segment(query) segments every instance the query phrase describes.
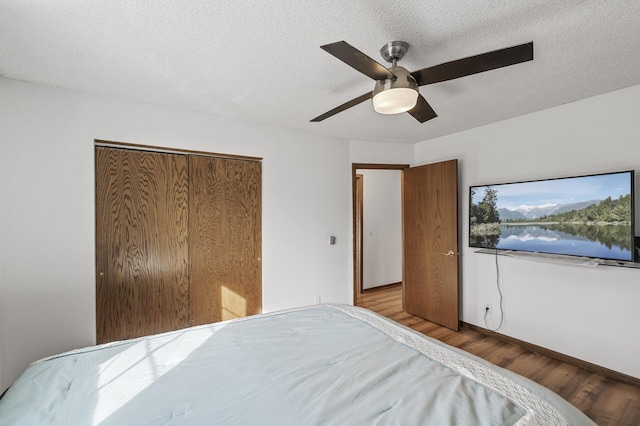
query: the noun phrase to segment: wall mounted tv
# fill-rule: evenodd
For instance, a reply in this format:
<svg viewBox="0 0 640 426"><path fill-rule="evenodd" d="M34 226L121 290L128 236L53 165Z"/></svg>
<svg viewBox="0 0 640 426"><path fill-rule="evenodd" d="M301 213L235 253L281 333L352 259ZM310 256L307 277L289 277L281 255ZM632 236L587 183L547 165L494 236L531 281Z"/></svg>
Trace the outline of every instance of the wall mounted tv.
<svg viewBox="0 0 640 426"><path fill-rule="evenodd" d="M627 261L633 261L634 233L634 171L619 172L594 175L470 187L469 232L469 247L513 250L568 255Z"/></svg>

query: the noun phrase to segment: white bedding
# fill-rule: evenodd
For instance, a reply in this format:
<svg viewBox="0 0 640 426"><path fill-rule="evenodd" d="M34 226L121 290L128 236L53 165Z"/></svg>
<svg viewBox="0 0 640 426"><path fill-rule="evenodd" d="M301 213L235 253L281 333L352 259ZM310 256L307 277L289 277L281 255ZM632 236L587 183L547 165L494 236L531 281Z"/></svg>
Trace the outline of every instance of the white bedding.
<svg viewBox="0 0 640 426"><path fill-rule="evenodd" d="M340 305L320 305L250 317L68 352L33 363L12 386L0 402L0 424L5 425L128 425L230 425L234 424L287 425L317 424L346 425L396 424L463 425L593 425L589 419L555 394L530 381L456 349L424 336L363 309Z"/></svg>

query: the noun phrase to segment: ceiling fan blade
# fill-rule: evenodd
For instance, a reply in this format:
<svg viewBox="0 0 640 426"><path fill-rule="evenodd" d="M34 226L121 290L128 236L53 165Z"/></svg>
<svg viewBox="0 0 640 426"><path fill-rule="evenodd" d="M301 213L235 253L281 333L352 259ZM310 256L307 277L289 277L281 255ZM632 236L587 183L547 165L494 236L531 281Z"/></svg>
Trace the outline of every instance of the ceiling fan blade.
<svg viewBox="0 0 640 426"><path fill-rule="evenodd" d="M324 50L360 72L375 80L381 80L395 78L395 75L382 65L344 41L335 42L335 43L319 46Z"/></svg>
<svg viewBox="0 0 640 426"><path fill-rule="evenodd" d="M422 95L419 95L417 101L416 106L407 112L413 116L417 120L421 123L423 123L438 116L437 115L430 105Z"/></svg>
<svg viewBox="0 0 640 426"><path fill-rule="evenodd" d="M415 71L411 74L420 86L454 79L499 68L533 60L533 41L525 44L510 47L481 54L457 60Z"/></svg>
<svg viewBox="0 0 640 426"><path fill-rule="evenodd" d="M314 122L319 122L334 115L347 109L357 105L371 98L373 92L368 92L341 105L315 118L309 121Z"/></svg>

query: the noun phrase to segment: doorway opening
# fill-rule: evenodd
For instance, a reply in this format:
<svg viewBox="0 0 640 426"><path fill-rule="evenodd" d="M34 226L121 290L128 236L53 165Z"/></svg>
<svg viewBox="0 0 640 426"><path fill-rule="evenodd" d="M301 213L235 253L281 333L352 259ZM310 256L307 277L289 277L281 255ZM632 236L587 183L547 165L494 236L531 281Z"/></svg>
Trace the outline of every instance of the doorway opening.
<svg viewBox="0 0 640 426"><path fill-rule="evenodd" d="M362 174L358 173L358 170L403 170L411 167L407 164L381 164L359 163L352 163L352 170L353 219L353 239L354 243L353 258L354 277L353 284L353 301L354 305L358 306L358 298L362 293L364 289L363 274L364 276L364 258L363 254L364 250L364 237L365 231L363 228L364 206L363 187L363 179Z"/></svg>

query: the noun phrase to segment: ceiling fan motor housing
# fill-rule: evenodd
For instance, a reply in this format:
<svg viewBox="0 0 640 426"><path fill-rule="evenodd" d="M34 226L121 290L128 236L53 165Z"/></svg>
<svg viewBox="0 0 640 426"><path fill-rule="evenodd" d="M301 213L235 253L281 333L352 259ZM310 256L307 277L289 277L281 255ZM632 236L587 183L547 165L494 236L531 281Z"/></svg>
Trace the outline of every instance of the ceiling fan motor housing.
<svg viewBox="0 0 640 426"><path fill-rule="evenodd" d="M388 70L395 75L396 79L377 80L373 95L374 96L381 91L398 88L406 88L418 91L418 84L409 71L403 67L399 66L392 66Z"/></svg>

